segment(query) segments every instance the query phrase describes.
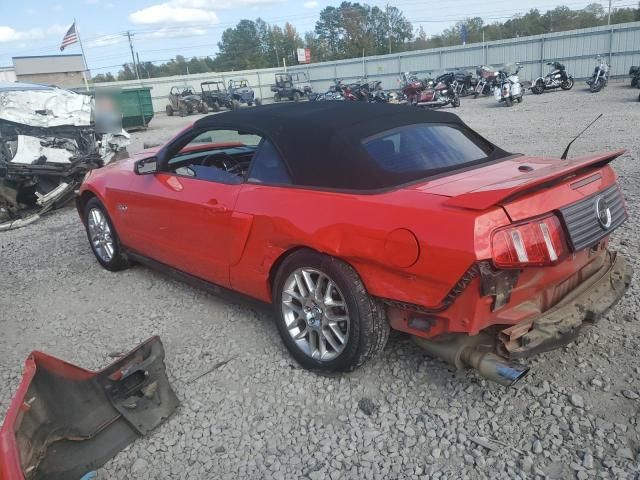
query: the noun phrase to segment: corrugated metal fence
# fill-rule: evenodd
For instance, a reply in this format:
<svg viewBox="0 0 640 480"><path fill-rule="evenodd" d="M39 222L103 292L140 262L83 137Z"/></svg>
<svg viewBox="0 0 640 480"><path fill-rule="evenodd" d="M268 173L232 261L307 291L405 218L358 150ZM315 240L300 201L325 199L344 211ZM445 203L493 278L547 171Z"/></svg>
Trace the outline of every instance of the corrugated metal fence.
<svg viewBox="0 0 640 480"><path fill-rule="evenodd" d="M399 73L407 71L422 73L431 72L435 75L451 69L474 69L479 65L499 66L505 63L520 62L525 66L520 75L523 80L531 80L548 72L547 62L557 60L566 65L567 71L577 79L588 78L595 67L595 55L601 55L608 59L611 66L611 76L627 75L630 66L640 64L640 21L616 25L591 28L497 41L392 54L290 67L290 71L306 71L316 92L324 92L332 83L333 79L339 78L347 82L354 81L364 76L382 81L385 89L394 89L398 87ZM254 88L257 98L272 99L270 87L274 80L274 73L282 69L273 68L232 72L197 74L131 81L111 82L108 86L151 86L155 111L164 111L167 102L166 98L171 87L189 85L199 92L200 82L221 78L226 84L229 79L246 78Z"/></svg>

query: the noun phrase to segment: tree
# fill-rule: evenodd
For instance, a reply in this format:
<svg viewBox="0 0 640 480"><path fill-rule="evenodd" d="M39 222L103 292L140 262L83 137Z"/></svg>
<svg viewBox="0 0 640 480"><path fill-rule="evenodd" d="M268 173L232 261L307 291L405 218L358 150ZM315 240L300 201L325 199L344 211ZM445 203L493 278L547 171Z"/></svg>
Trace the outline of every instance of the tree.
<svg viewBox="0 0 640 480"><path fill-rule="evenodd" d="M259 34L258 27L254 21L245 19L240 21L235 28L228 28L223 32L221 41L218 44L219 52L214 60L214 64L217 70L230 70L260 68L267 66L268 62L261 53L261 35Z"/></svg>
<svg viewBox="0 0 640 480"><path fill-rule="evenodd" d="M325 7L320 13L320 17L315 26L315 32L317 41L324 45L331 59L346 58L361 56L364 51L367 55L387 53L390 45L393 51L405 50L407 42L413 38L413 27L397 7L389 7L383 10L375 6L371 8L369 5L344 1L337 7Z"/></svg>

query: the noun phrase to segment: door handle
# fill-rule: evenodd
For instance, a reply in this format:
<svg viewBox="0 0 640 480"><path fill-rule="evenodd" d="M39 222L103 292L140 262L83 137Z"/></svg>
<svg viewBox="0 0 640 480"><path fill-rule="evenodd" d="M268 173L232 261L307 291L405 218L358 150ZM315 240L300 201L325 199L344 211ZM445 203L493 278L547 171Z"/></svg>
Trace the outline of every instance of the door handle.
<svg viewBox="0 0 640 480"><path fill-rule="evenodd" d="M224 213L228 211L228 209L225 205L221 204L216 200L218 199L210 199L207 203L208 207L213 211L219 213Z"/></svg>

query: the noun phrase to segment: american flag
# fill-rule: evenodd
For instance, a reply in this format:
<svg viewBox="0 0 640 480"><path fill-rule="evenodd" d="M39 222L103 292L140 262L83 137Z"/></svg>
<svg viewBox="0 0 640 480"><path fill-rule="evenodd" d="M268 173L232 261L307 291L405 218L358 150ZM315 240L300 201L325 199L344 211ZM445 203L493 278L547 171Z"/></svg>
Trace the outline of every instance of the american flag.
<svg viewBox="0 0 640 480"><path fill-rule="evenodd" d="M78 34L77 36L75 21L74 22L65 35L62 40L61 46L60 47L60 51L62 51L68 46L74 43L78 43Z"/></svg>

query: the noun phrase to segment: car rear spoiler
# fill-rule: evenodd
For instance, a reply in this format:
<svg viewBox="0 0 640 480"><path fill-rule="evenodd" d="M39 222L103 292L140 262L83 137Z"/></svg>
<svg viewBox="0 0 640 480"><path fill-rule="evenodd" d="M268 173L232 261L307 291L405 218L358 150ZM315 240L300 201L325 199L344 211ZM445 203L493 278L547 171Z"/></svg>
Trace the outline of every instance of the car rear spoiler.
<svg viewBox="0 0 640 480"><path fill-rule="evenodd" d="M154 336L101 371L95 372L86 370L41 352L33 352L26 360L23 378L9 407L0 432L0 480L77 480L106 463L113 456L140 436L145 435L173 413L179 402L167 379L164 362L164 350L159 337Z"/></svg>
<svg viewBox="0 0 640 480"><path fill-rule="evenodd" d="M551 172L545 175L545 169L538 169L518 177L507 183L503 182L499 184L490 184L479 189L452 197L443 203L447 206L478 210L484 210L498 204L503 203L518 196L563 180L567 177L588 168L600 168L625 153L625 148L614 151L587 156L583 156L568 160L557 160L564 165L560 168L554 167Z"/></svg>

